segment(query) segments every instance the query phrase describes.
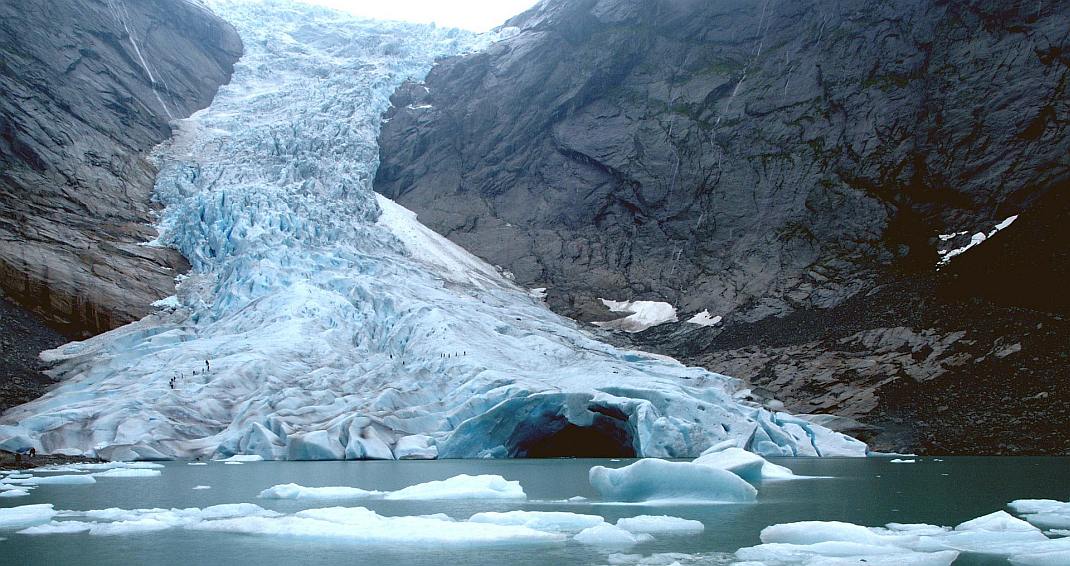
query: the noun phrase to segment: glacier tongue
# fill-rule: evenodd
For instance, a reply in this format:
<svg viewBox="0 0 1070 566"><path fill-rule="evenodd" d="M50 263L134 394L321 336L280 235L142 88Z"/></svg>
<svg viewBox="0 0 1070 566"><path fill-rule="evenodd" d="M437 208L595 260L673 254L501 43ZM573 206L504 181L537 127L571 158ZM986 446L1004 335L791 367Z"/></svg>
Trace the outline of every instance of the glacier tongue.
<svg viewBox="0 0 1070 566"><path fill-rule="evenodd" d="M866 445L820 427L735 400L738 381L664 358L605 346L501 276L495 269L419 224L414 214L373 193L370 185L378 163L377 132L392 91L404 79L423 77L435 58L478 47L486 38L430 26L359 20L327 10L292 3L214 3L213 8L237 27L246 47L230 84L222 88L210 107L181 122L173 139L159 149L156 196L164 206L159 241L182 251L194 268L177 286L177 299L139 322L42 354L63 384L44 397L9 411L0 422L0 440L41 450L129 459L255 454L266 458L390 458L399 439L423 434L440 457L505 457L572 454L686 457L726 439L766 455L864 454Z"/></svg>

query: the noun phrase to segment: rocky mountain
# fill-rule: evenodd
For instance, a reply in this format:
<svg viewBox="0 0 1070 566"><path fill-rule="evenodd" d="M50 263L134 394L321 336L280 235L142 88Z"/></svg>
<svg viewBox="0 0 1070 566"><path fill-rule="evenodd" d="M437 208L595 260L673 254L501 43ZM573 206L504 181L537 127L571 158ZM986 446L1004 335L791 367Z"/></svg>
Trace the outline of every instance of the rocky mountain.
<svg viewBox="0 0 1070 566"><path fill-rule="evenodd" d="M750 381L756 397L797 412L836 414L838 424L887 448L931 451L1056 452L1070 451L1070 434L1053 424L1066 421L1070 299L1060 291L1067 280L1067 186L1070 182L1069 6L1059 3L913 0L908 2L547 0L507 23L511 37L480 53L440 61L423 83L399 87L382 128L376 190L418 213L421 221L532 287L545 287L550 307L586 322L613 317L597 299L665 301L675 306L682 321L702 311L723 317L715 324L667 323L639 333L611 336Z"/></svg>
<svg viewBox="0 0 1070 566"><path fill-rule="evenodd" d="M62 2L5 2L0 5L0 286L8 301L2 323L5 334L20 329L15 303L69 337L86 337L147 315L151 302L174 293L174 277L189 267L177 251L143 244L156 239L154 209L150 196L156 174L148 152L171 135L170 123L208 105L219 86L227 81L243 47L234 29L198 3L182 0L70 0Z"/></svg>

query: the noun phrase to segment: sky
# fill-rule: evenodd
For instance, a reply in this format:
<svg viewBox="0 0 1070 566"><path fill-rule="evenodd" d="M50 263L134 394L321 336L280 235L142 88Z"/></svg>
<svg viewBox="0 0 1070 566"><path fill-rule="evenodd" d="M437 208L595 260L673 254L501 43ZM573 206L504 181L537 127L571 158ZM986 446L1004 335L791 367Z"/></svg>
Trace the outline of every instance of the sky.
<svg viewBox="0 0 1070 566"><path fill-rule="evenodd" d="M302 0L310 3L317 4L371 18L399 20L426 23L432 22L441 27L457 27L479 32L488 30L505 22L504 21L534 5L537 0Z"/></svg>

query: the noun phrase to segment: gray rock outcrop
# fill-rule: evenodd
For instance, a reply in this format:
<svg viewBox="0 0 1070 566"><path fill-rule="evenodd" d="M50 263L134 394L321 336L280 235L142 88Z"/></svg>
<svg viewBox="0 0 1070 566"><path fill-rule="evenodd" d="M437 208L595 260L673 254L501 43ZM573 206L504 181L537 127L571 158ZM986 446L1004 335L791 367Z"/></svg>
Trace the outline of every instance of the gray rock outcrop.
<svg viewBox="0 0 1070 566"><path fill-rule="evenodd" d="M0 2L0 286L2 293L69 337L85 337L146 315L153 301L173 294L174 277L189 266L176 251L140 245L156 238L151 196L155 172L147 157L151 149L170 135L169 123L208 105L220 85L226 83L242 48L236 31L201 5L185 0L73 0L55 1Z"/></svg>
<svg viewBox="0 0 1070 566"><path fill-rule="evenodd" d="M484 52L441 61L423 82L398 89L383 127L376 190L417 212L421 221L487 260L511 271L522 285L546 288L550 307L586 322L608 317L598 299L667 301L679 308L681 321L704 309L725 319L711 329L673 322L630 337L610 336L746 379L796 411L844 414L885 430L881 448L1014 451L1070 451L1070 433L1021 438L1017 426L1065 416L1066 388L1056 385L1070 330L1062 317L1070 311L1069 296L1056 290L1068 280L1066 191L1070 188L1070 37L1070 5L1059 3L911 0L907 2L548 0L507 23L516 32ZM937 270L941 256L1014 215L1014 224ZM1020 353L986 355L1024 340Z"/></svg>

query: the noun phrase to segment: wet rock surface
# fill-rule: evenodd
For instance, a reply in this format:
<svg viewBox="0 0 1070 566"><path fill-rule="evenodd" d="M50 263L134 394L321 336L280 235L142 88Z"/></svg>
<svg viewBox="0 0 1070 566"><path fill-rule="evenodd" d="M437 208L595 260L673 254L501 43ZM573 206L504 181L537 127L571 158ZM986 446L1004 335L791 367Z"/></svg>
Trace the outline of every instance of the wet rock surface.
<svg viewBox="0 0 1070 566"><path fill-rule="evenodd" d="M1067 295L1066 198L1070 175L1067 36L1070 14L1065 5L986 2L655 2L589 0L545 3L507 23L516 33L482 53L441 61L422 84L407 84L396 91L382 131L376 189L418 213L421 221L487 260L512 272L523 286L545 288L553 309L586 322L612 318L597 299L670 301L683 320L704 309L725 319L712 328L672 322L632 336L608 336L748 380L793 411L841 414L859 419L878 449L913 449L937 452L1066 452L1070 434L1057 428L1066 416ZM936 271L939 257L965 245L980 231L990 238ZM995 236L992 227L1015 214L1019 219Z"/></svg>
<svg viewBox="0 0 1070 566"><path fill-rule="evenodd" d="M0 284L7 297L68 337L85 337L142 317L152 302L173 293L174 277L189 267L176 251L141 245L156 238L151 192L156 171L147 158L152 147L171 136L170 120L187 116L210 102L218 87L229 79L233 63L241 53L241 43L233 29L200 5L182 0L81 0L57 3L5 3L0 6L0 158Z"/></svg>
<svg viewBox="0 0 1070 566"><path fill-rule="evenodd" d="M42 323L38 317L0 296L0 413L12 407L35 399L45 392L54 382L42 372L46 365L38 358L38 353L44 350L56 347L67 341L64 337Z"/></svg>

